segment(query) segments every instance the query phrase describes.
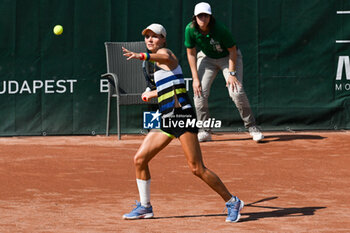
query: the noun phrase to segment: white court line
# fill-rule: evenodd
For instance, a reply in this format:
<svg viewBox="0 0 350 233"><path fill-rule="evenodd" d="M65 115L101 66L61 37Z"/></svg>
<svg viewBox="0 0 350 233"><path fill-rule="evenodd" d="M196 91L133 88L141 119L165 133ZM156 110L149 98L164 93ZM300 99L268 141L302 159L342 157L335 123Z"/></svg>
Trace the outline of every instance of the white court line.
<svg viewBox="0 0 350 233"><path fill-rule="evenodd" d="M336 43L350 43L350 40L336 40Z"/></svg>
<svg viewBox="0 0 350 233"><path fill-rule="evenodd" d="M350 11L337 11L337 14L350 14Z"/></svg>

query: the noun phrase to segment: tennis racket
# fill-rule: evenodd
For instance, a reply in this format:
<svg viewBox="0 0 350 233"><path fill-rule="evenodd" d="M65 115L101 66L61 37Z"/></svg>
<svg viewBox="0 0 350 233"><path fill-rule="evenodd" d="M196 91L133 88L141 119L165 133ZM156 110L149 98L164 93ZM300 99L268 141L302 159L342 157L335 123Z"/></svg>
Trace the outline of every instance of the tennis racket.
<svg viewBox="0 0 350 233"><path fill-rule="evenodd" d="M153 62L147 61L143 61L142 66L143 72L147 85L145 92L148 92L156 89L156 87L154 79L154 75L155 67ZM148 101L147 97L142 97L143 101L148 102Z"/></svg>

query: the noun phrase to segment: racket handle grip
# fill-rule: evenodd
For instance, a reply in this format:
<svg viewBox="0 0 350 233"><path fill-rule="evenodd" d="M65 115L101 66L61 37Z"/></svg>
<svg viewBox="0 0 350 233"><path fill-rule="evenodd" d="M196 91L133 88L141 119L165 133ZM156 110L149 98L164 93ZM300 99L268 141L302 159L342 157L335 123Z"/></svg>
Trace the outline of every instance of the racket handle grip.
<svg viewBox="0 0 350 233"><path fill-rule="evenodd" d="M143 98L142 96L142 100L146 102L148 102L148 99L145 95ZM151 90L150 86L149 88L148 86L145 90L145 92L150 92Z"/></svg>

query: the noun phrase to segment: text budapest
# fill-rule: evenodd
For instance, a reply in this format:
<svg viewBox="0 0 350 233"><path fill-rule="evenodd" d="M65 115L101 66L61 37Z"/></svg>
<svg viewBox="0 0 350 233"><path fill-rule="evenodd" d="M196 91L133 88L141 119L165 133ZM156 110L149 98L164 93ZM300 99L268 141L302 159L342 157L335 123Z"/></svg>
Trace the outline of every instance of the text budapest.
<svg viewBox="0 0 350 233"><path fill-rule="evenodd" d="M21 81L10 80L8 81L4 81L0 82L0 94L35 94L41 90L48 94L55 93L67 93L65 92L73 93L74 91L74 84L78 81L76 80L39 80L25 81L27 80Z"/></svg>

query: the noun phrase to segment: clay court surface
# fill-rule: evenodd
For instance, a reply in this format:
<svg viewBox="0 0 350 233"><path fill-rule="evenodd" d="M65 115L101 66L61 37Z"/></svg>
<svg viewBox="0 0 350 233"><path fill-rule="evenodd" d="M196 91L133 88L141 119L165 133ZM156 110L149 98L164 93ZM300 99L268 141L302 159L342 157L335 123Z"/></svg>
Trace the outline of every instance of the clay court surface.
<svg viewBox="0 0 350 233"><path fill-rule="evenodd" d="M155 215L155 219L131 221L122 220L122 215L131 211L135 200L139 200L135 179L133 164L133 156L145 136L123 135L121 142L116 140L116 136L28 137L0 137L0 232L246 232L350 232L350 130L336 132L268 132L263 143L258 144L252 141L247 133L218 133L213 136L214 141L201 144L205 164L219 176L231 191L246 203L239 223L225 223L224 203L221 198L190 172L183 154L179 141L175 140L150 163L152 177L151 198Z"/></svg>

